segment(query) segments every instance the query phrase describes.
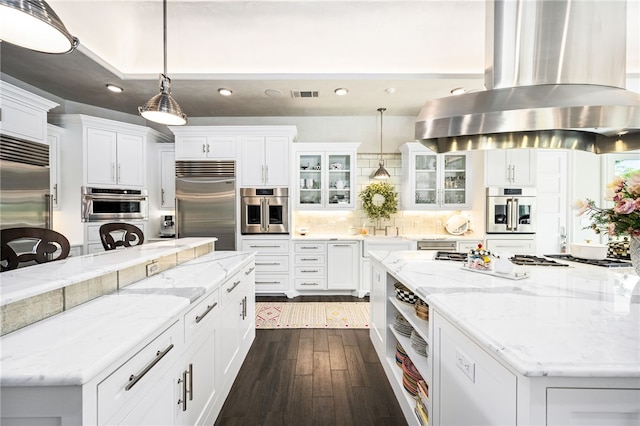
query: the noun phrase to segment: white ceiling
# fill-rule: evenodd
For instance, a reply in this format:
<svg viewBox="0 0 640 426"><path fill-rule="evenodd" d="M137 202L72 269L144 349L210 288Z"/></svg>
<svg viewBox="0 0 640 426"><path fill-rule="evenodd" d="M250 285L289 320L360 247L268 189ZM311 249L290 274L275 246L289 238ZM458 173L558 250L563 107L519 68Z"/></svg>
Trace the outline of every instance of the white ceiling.
<svg viewBox="0 0 640 426"><path fill-rule="evenodd" d="M451 88L462 86L475 91L483 89L485 24L485 0L439 0L383 1L349 0L310 1L168 0L168 74L173 82L173 95L189 117L226 116L291 116L376 115L378 107L387 107L387 114L416 116L426 100L450 95ZM1 46L2 72L68 100L135 114L136 108L158 92L157 78L163 67L162 0L48 0L73 35L80 39L80 49L68 55L44 55L7 45ZM640 35L636 19L640 11L640 0L628 0L629 5L627 74L640 75ZM291 98L291 91L318 91L318 98ZM124 86L125 92L119 95L108 93L104 85L111 82ZM233 97L223 98L215 92L221 86L235 91ZM337 87L349 88L348 96L338 97L332 92ZM267 88L282 92L280 97L266 96Z"/></svg>

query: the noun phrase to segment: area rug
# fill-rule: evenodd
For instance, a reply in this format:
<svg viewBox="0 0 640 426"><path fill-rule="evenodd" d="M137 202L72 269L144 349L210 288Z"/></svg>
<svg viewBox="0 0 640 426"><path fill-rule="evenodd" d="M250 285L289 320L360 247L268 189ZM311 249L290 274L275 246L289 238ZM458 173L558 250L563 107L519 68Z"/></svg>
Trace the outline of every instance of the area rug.
<svg viewBox="0 0 640 426"><path fill-rule="evenodd" d="M364 329L369 328L369 302L256 302L256 328L261 329L317 328L322 329L338 328L347 329Z"/></svg>

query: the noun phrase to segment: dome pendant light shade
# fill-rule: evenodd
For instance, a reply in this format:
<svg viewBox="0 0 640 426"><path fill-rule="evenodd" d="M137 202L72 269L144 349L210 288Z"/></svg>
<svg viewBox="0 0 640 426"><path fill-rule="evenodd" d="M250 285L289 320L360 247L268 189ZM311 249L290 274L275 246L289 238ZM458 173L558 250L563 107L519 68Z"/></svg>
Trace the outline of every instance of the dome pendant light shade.
<svg viewBox="0 0 640 426"><path fill-rule="evenodd" d="M62 54L72 52L79 44L79 40L70 34L60 19L50 6L43 0L0 0L0 40L25 48L43 53Z"/></svg>
<svg viewBox="0 0 640 426"><path fill-rule="evenodd" d="M185 125L188 119L179 104L175 101L171 95L171 81L167 74L167 0L163 0L163 36L164 58L164 73L159 75L160 83L160 93L153 97L142 106L138 108L139 114L147 120L166 125Z"/></svg>
<svg viewBox="0 0 640 426"><path fill-rule="evenodd" d="M390 174L384 167L384 162L382 158L383 150L383 144L382 146L383 138L383 112L386 111L386 108L380 108L376 111L379 111L381 116L380 123L380 152L379 167L373 175L373 179L386 179L390 178Z"/></svg>
<svg viewBox="0 0 640 426"><path fill-rule="evenodd" d="M159 76L160 82L160 93L153 97L142 106L138 108L140 115L147 120L168 125L183 125L187 122L186 117L179 104L172 98L170 89L171 81L166 75L162 74Z"/></svg>

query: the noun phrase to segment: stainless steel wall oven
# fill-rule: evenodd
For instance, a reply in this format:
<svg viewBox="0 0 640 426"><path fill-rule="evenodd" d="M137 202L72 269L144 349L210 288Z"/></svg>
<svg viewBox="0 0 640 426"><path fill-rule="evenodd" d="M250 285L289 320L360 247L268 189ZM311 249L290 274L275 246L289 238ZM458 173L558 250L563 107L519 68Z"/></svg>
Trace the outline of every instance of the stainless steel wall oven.
<svg viewBox="0 0 640 426"><path fill-rule="evenodd" d="M487 187L486 212L486 233L509 233L532 234L536 232L535 218L537 213L536 208L536 188Z"/></svg>
<svg viewBox="0 0 640 426"><path fill-rule="evenodd" d="M141 189L125 189L82 187L81 217L83 222L105 221L116 220L148 220L148 195L147 190Z"/></svg>
<svg viewBox="0 0 640 426"><path fill-rule="evenodd" d="M289 203L288 188L241 188L241 234L289 234Z"/></svg>

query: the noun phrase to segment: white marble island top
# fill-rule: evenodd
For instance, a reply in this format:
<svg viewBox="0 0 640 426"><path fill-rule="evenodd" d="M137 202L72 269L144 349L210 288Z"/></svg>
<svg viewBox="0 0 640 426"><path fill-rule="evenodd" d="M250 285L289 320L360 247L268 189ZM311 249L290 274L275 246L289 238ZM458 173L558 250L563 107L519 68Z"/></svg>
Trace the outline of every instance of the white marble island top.
<svg viewBox="0 0 640 426"><path fill-rule="evenodd" d="M83 385L118 360L140 347L152 336L164 330L176 321L176 317L202 296L215 288L254 259L254 252L222 252L209 253L121 289L112 294L106 295L6 335L0 338L1 356L0 385L5 386L30 386Z"/></svg>
<svg viewBox="0 0 640 426"><path fill-rule="evenodd" d="M525 376L606 377L640 377L640 279L631 268L607 268L594 266L546 267L526 267L531 276L522 280L512 280L463 270L460 262L432 261L433 253L423 252L376 252L370 253L372 258L381 262L393 276L427 301L431 308L439 312L477 343Z"/></svg>

